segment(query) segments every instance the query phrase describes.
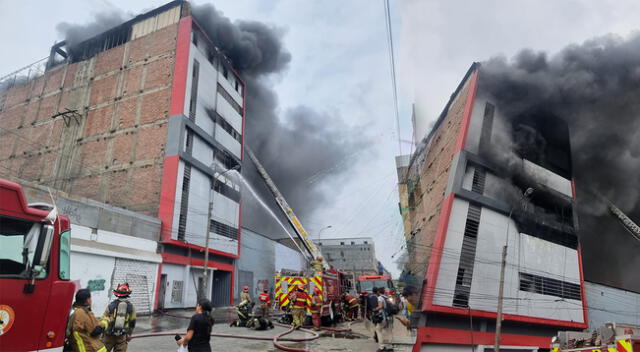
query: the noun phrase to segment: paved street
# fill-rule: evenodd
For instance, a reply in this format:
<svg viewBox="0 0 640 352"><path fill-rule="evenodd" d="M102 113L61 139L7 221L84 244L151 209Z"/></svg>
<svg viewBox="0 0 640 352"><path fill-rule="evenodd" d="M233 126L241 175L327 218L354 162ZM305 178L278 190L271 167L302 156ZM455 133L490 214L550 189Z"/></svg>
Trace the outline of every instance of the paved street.
<svg viewBox="0 0 640 352"><path fill-rule="evenodd" d="M129 351L142 352L172 352L177 350L172 331L184 334L189 320L177 316L190 316L194 312L187 311L171 312L172 316L140 317L135 334L142 334L154 332L163 332L172 334L165 336L142 337L133 339L129 346ZM367 323L357 323L352 326L353 332L345 334L341 333L320 332L321 337L315 340L307 342L283 342L287 347L305 348L316 351L373 351L377 350L377 345L371 337L372 333L368 329ZM215 337L211 339L213 351L278 351L271 341L252 340L240 338ZM273 330L261 331L254 331L244 328L230 328L227 320L231 317L229 309L219 309L214 312L217 322L212 332L217 333L272 337L288 329L277 326ZM297 338L309 336L309 334L301 331L297 331L285 337L292 337ZM409 349L402 349L401 346L396 346L396 351L409 351Z"/></svg>

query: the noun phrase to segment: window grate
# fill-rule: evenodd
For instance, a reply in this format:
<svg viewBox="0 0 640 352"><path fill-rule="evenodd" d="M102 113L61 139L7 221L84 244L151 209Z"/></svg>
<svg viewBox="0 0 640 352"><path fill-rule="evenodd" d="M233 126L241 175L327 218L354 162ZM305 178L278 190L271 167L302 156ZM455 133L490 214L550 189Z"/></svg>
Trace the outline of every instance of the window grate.
<svg viewBox="0 0 640 352"><path fill-rule="evenodd" d="M238 234L238 229L215 220L211 220L209 230L219 235L230 238L230 239L237 240Z"/></svg>
<svg viewBox="0 0 640 352"><path fill-rule="evenodd" d="M182 303L183 299L183 281L178 281L174 280L172 284L171 301L173 303Z"/></svg>
<svg viewBox="0 0 640 352"><path fill-rule="evenodd" d="M189 116L190 120L195 120L197 101L198 86L199 72L199 62L195 59L193 65L192 80L191 91L190 95Z"/></svg>
<svg viewBox="0 0 640 352"><path fill-rule="evenodd" d="M460 307L468 307L470 291L471 287L477 244L477 238L481 213L481 207L470 203L465 226L464 235L459 262L459 266L456 278L456 284L454 293L453 306Z"/></svg>
<svg viewBox="0 0 640 352"><path fill-rule="evenodd" d="M546 277L519 272L520 279L519 288L522 292L523 291L558 297L566 299L581 300L581 290L580 285Z"/></svg>
<svg viewBox="0 0 640 352"><path fill-rule="evenodd" d="M191 169L191 165L185 164L184 171L182 190L182 194L180 206L180 210L178 228L178 240L183 241L185 240L188 207L189 193L190 183Z"/></svg>
<svg viewBox="0 0 640 352"><path fill-rule="evenodd" d="M476 193L483 194L484 192L485 185L486 179L486 172L483 168L479 167L475 167L472 184L471 190Z"/></svg>

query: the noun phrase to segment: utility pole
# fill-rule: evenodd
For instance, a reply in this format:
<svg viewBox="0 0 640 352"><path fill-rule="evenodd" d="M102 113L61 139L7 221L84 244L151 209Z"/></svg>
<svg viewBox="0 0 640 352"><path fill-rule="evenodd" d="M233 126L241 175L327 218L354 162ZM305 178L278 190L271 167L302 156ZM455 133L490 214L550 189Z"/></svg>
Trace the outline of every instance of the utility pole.
<svg viewBox="0 0 640 352"><path fill-rule="evenodd" d="M501 272L500 276L499 289L497 313L496 324L495 338L494 345L494 352L500 352L501 332L502 318L504 294L504 280L508 245L509 233L509 226L511 221L514 208L512 208L509 213L508 218L505 244L502 251ZM522 205L524 200L528 198L534 192L534 188L527 188L519 200L519 204Z"/></svg>
<svg viewBox="0 0 640 352"><path fill-rule="evenodd" d="M504 245L502 253L502 257L499 290L498 303L497 314L496 329L494 347L494 352L499 352L500 348L501 333L502 317L503 306L504 292L504 280L506 263L507 253L507 245Z"/></svg>
<svg viewBox="0 0 640 352"><path fill-rule="evenodd" d="M203 276L203 283L202 287L201 292L198 293L199 298L208 296L208 288L209 290L208 279L209 275L208 274L209 270L208 266L209 252L209 240L210 226L212 217L213 201L213 192L215 192L215 185L218 181L218 177L220 177L230 171L239 169L240 165L237 165L232 168L228 169L223 172L217 177L214 175L212 182L213 189L210 192L210 199L208 207L208 212L205 235L205 244L204 263L203 267L204 271Z"/></svg>

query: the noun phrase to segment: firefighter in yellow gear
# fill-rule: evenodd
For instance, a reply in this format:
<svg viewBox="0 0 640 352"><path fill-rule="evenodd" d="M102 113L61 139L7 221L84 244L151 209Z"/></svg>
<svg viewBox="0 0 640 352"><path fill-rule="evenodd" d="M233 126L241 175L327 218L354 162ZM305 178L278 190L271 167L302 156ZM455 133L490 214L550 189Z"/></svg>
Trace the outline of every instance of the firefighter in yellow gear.
<svg viewBox="0 0 640 352"><path fill-rule="evenodd" d="M107 351L126 352L134 328L136 323L136 313L135 308L128 299L132 292L127 282L119 285L113 292L117 298L108 305L102 316L102 320L107 322L108 324L103 336L103 341Z"/></svg>
<svg viewBox="0 0 640 352"><path fill-rule="evenodd" d="M294 292L291 298L292 306L293 325L295 328L299 328L303 325L306 318L306 312L309 307L310 297L307 293L303 284L298 284L296 292Z"/></svg>
<svg viewBox="0 0 640 352"><path fill-rule="evenodd" d="M250 286L246 285L244 287L243 285L243 290L240 295L240 301L239 306L243 306L252 303L252 299L250 294L249 291L249 287Z"/></svg>
<svg viewBox="0 0 640 352"><path fill-rule="evenodd" d="M67 333L69 342L74 352L108 352L100 339L100 336L107 326L107 322L98 320L91 310L91 292L87 289L81 289L76 293L73 307L74 311L69 319L67 327Z"/></svg>

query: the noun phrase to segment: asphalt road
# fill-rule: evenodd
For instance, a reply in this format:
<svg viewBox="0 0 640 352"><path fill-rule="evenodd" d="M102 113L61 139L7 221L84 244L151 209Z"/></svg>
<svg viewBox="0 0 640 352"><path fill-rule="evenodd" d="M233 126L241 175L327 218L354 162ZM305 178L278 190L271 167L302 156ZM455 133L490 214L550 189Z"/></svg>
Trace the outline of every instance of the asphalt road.
<svg viewBox="0 0 640 352"><path fill-rule="evenodd" d="M316 351L376 351L377 345L371 337L372 333L368 324L359 323L353 325L351 333L340 333L320 332L321 337L315 340L306 342L282 342L287 346L301 348L305 348ZM135 334L139 334L159 332L177 332L184 334L188 325L189 320L184 318L192 315L191 311L172 312L172 316L139 317ZM255 351L279 351L271 341L252 340L244 338L227 338L212 336L211 341L212 350L218 352ZM234 316L229 311L219 310L213 314L217 322L212 332L217 333L272 337L280 333L288 329L277 325L273 330L255 331L245 328L230 327L228 321ZM165 336L159 336L135 338L130 342L128 351L135 352L175 352L177 348L173 335ZM303 337L310 335L302 331L296 331L285 337ZM407 349L396 348L396 351L402 351Z"/></svg>

